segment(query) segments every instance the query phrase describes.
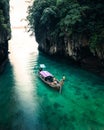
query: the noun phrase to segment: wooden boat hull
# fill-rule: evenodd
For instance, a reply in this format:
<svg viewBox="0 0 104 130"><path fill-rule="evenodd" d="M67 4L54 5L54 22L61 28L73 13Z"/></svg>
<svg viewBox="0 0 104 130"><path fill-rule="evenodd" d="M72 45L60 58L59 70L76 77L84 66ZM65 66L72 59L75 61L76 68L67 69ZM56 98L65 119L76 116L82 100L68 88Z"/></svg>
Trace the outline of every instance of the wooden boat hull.
<svg viewBox="0 0 104 130"><path fill-rule="evenodd" d="M40 79L51 88L52 88L59 91L61 94L63 84L65 79L65 76L63 76L63 78L59 81L49 72L45 70L43 70L44 66L43 64L42 64L39 69L38 74Z"/></svg>
<svg viewBox="0 0 104 130"><path fill-rule="evenodd" d="M51 88L52 88L58 91L60 90L61 86L59 83L55 85L53 82L51 83L47 81L45 81L45 79L40 76L42 75L39 75L39 78L46 84Z"/></svg>

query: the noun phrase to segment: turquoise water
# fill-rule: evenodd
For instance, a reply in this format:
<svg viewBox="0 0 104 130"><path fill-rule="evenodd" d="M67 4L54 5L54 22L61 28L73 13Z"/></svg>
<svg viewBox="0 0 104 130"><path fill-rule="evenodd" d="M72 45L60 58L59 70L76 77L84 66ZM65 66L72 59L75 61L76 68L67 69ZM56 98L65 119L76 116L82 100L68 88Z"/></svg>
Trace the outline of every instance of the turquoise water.
<svg viewBox="0 0 104 130"><path fill-rule="evenodd" d="M35 39L21 29L13 29L13 37L9 44L10 48L9 60L4 73L0 77L0 130L104 130L104 80L101 78L93 74L81 69L76 66L71 64L65 60L50 57L38 52L37 47L37 42L35 45ZM64 74L66 78L61 94L50 88L39 79L37 75L38 67L42 63L46 64L46 69L56 76L60 80Z"/></svg>

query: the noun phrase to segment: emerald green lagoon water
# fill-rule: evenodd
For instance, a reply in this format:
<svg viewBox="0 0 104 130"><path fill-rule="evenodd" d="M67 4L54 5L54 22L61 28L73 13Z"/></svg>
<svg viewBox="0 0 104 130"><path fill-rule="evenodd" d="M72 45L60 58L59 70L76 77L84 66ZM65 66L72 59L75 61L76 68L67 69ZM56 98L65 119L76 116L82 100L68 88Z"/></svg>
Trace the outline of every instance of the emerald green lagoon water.
<svg viewBox="0 0 104 130"><path fill-rule="evenodd" d="M71 64L64 59L55 59L38 52L37 45L36 41L35 41L34 37L30 37L28 33L27 33L22 29L13 29L13 36L9 44L9 52L10 50L9 59L4 72L0 77L0 130L104 130L104 79L99 77L76 66ZM39 79L37 75L38 69L39 64L46 64L46 69L54 75L60 80L64 74L66 78L61 94L54 90L50 88Z"/></svg>

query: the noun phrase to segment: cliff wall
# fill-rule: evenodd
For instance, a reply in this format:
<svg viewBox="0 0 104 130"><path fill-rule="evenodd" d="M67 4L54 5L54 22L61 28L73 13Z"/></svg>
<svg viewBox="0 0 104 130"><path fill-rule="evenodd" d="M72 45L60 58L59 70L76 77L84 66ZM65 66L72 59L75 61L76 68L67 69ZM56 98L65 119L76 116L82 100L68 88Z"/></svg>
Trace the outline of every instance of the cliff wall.
<svg viewBox="0 0 104 130"><path fill-rule="evenodd" d="M62 39L57 43L52 42L51 38L47 40L46 39L48 38L44 39L40 44L39 42L39 47L38 47L40 51L44 52L50 55L57 55L63 57L68 58L69 61L70 59L74 61L80 65L84 68L91 70L97 73L102 73L103 76L104 74L104 46L101 46L103 47L97 49L97 47L95 50L91 49L89 45L89 41L86 36L84 36L80 37L80 38L75 35L75 36L71 37L73 38L71 39L67 37L64 37L62 41ZM61 43L61 47L60 45Z"/></svg>
<svg viewBox="0 0 104 130"><path fill-rule="evenodd" d="M10 21L9 10L9 0L1 0L0 3L0 67L2 72L2 68L4 68L2 66L4 65L6 58L7 60L8 54L8 41L11 37Z"/></svg>

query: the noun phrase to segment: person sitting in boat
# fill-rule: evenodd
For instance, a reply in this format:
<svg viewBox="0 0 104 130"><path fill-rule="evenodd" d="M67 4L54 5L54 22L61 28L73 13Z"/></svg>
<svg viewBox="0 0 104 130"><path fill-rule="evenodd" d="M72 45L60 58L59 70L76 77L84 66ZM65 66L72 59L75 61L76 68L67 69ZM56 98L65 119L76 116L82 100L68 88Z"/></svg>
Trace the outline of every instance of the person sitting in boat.
<svg viewBox="0 0 104 130"><path fill-rule="evenodd" d="M56 84L57 84L57 81L54 77L53 79L53 83Z"/></svg>
<svg viewBox="0 0 104 130"><path fill-rule="evenodd" d="M63 74L62 80L61 78L60 83L61 87L62 86L66 78Z"/></svg>

